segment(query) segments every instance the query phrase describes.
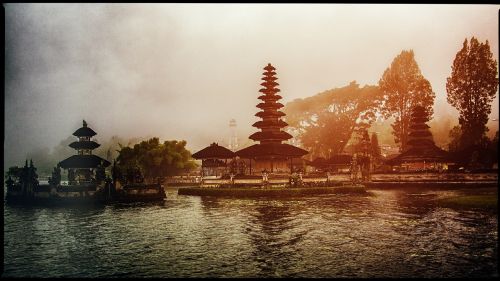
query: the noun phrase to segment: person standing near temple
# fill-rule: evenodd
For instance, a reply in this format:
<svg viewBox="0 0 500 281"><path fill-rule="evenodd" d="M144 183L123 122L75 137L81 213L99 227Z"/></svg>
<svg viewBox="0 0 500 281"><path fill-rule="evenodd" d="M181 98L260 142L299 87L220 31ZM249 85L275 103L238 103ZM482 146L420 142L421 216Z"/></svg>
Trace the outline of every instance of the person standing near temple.
<svg viewBox="0 0 500 281"><path fill-rule="evenodd" d="M264 169L262 173L263 179L263 181L266 185L268 182L268 174L266 169Z"/></svg>

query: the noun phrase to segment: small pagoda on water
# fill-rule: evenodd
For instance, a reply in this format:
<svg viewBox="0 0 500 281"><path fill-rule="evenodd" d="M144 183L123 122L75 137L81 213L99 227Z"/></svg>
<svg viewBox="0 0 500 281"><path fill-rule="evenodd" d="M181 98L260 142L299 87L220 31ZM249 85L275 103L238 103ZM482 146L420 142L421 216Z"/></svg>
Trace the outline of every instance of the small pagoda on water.
<svg viewBox="0 0 500 281"><path fill-rule="evenodd" d="M97 134L83 121L83 126L73 133L79 140L68 145L78 153L58 163L49 179L49 184L39 184L36 173L36 169L31 160L29 168L26 161L25 168L10 167L8 172L6 201L11 202L16 202L34 204L42 203L55 204L65 204L127 202L161 201L167 196L160 183L150 184L127 184L118 188L116 182L106 176L105 168L110 166L111 162L91 153L101 145L90 139ZM68 184L61 184L61 168L68 170Z"/></svg>
<svg viewBox="0 0 500 281"><path fill-rule="evenodd" d="M88 127L86 121L83 119L83 126L75 131L73 135L77 137L79 141L72 142L69 146L77 151L76 155L71 156L63 161L59 162L58 166L68 170L68 181L69 185L94 182L104 180L105 176L105 168L111 164L110 162L96 155L92 155L92 151L101 145L90 139L97 134L95 131Z"/></svg>
<svg viewBox="0 0 500 281"><path fill-rule="evenodd" d="M252 125L261 130L249 136L249 138L260 143L237 151L235 154L241 158L249 159L250 167L250 173L255 172L260 173L264 171L269 172L281 172L285 173L292 172L293 164L293 159L299 158L307 154L308 151L282 142L292 138L293 136L283 130L288 124L281 119L286 114L279 110L285 106L278 102L282 97L276 93L280 92L278 86L275 69L270 63L264 68L262 88L258 91L263 94L257 98L263 101L256 106L262 110L254 115L262 119L256 122Z"/></svg>
<svg viewBox="0 0 500 281"><path fill-rule="evenodd" d="M408 141L406 150L394 158L387 161L388 164L393 165L400 165L409 169L410 170L415 170L438 169L443 164L449 162L449 157L448 152L436 146L434 142L432 134L429 129L430 127L425 123L429 121L428 114L423 106L418 106L413 107L410 123L410 128Z"/></svg>

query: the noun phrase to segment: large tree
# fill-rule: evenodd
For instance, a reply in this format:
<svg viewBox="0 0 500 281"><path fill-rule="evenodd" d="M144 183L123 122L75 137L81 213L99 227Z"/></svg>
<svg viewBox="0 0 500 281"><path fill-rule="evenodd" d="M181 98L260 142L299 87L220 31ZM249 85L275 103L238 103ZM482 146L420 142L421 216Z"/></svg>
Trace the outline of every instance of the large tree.
<svg viewBox="0 0 500 281"><path fill-rule="evenodd" d="M473 36L469 44L467 39L465 39L462 49L457 53L453 63L451 76L447 78L447 101L459 111L459 122L461 131L459 145L463 149L476 144L485 134L488 130L486 126L491 109L491 104L497 92L498 84L497 71L497 62L493 59L488 41L481 43Z"/></svg>
<svg viewBox="0 0 500 281"><path fill-rule="evenodd" d="M180 172L189 170L197 166L191 157L191 153L185 148L186 141L167 141L160 143L158 138L152 138L136 144L132 147L122 147L117 158L117 166L124 174L128 170L138 168L144 177L151 179L178 174Z"/></svg>
<svg viewBox="0 0 500 281"><path fill-rule="evenodd" d="M413 50L408 51L404 50L393 60L390 67L386 69L379 81L379 86L384 96L383 104L381 108L381 112L385 118L394 117L395 121L392 125L395 142L399 144L401 152L406 150L412 109L415 105L420 105L424 107L431 118L433 112L432 108L434 101L435 95L429 82L422 74L415 60Z"/></svg>
<svg viewBox="0 0 500 281"><path fill-rule="evenodd" d="M376 110L379 104L380 94L377 86L365 86L360 88L358 84L353 81L347 86L340 88L329 90L308 98L295 100L287 104L284 109L286 115L285 120L289 125L289 131L296 134L305 148L309 150L312 157L328 157L332 155L341 153L356 129L362 127L366 127L370 122L374 120Z"/></svg>

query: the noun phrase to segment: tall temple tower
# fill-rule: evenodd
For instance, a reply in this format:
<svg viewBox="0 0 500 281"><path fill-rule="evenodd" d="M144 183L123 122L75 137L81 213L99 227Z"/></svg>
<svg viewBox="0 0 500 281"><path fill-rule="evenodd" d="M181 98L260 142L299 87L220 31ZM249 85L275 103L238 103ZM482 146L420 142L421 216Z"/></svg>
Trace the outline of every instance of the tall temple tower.
<svg viewBox="0 0 500 281"><path fill-rule="evenodd" d="M430 131L429 127L426 123L428 119L427 113L424 107L420 106L415 106L412 111L410 123L410 128L408 138L406 151L411 149L415 149L423 152L423 150L427 149L435 145L432 134Z"/></svg>
<svg viewBox="0 0 500 281"><path fill-rule="evenodd" d="M278 102L282 97L276 94L279 92L275 69L270 63L264 68L262 87L259 91L263 94L258 97L262 102L256 106L262 110L254 115L263 119L252 125L260 130L252 134L249 138L260 143L237 151L236 155L242 158L250 159L250 174L264 172L290 173L293 169L293 159L298 159L309 152L289 144L282 143L285 141L294 137L281 129L289 125L280 119L286 114L279 110L285 106Z"/></svg>
<svg viewBox="0 0 500 281"><path fill-rule="evenodd" d="M260 84L265 87L258 91L264 94L257 98L263 101L256 106L262 110L254 115L263 119L253 124L253 126L261 130L251 135L249 138L255 141L259 141L261 144L274 143L282 143L282 141L292 138L291 135L281 130L281 129L289 125L280 118L286 115L278 109L284 107L283 104L276 102L282 98L278 93L281 90L275 87L279 85L276 81L278 79L274 76L276 75L275 68L269 63L264 69L263 78L264 82Z"/></svg>
<svg viewBox="0 0 500 281"><path fill-rule="evenodd" d="M432 134L426 122L428 122L428 115L424 107L420 106L415 106L412 110L410 125L410 130L407 143L407 149L396 157L386 162L391 165L400 164L408 165L408 167L414 166L418 168L418 164L423 164L424 168L437 167L438 163L446 163L449 158L449 154L445 151L435 145Z"/></svg>
<svg viewBox="0 0 500 281"><path fill-rule="evenodd" d="M229 149L234 152L235 151L238 149L238 143L236 127L237 127L236 121L235 119L231 119L229 123L230 132Z"/></svg>

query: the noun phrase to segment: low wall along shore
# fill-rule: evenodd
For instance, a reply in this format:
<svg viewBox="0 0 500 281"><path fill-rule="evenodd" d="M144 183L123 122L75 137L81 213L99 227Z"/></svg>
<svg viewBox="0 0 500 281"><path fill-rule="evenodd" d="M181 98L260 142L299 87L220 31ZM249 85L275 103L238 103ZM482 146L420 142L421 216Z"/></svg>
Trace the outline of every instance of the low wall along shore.
<svg viewBox="0 0 500 281"><path fill-rule="evenodd" d="M203 179L202 183L188 187L180 188L177 194L184 195L215 196L236 196L240 197L279 196L288 196L322 194L341 193L365 193L367 189L408 188L423 188L440 189L469 188L494 187L498 186L498 175L490 173L488 174L433 174L429 173L413 174L376 174L371 176L371 181L355 185L351 183L350 175L346 174L336 175L331 175L327 177L319 177L303 176L303 186L299 187L294 186L290 186L290 181L287 177L275 178L270 177L266 183L262 178L236 178L231 181L231 179Z"/></svg>
<svg viewBox="0 0 500 281"><path fill-rule="evenodd" d="M418 183L427 182L431 183L442 182L446 182L451 184L486 183L498 182L498 174L494 173L471 174L465 173L401 173L395 174L372 174L370 181L372 184L385 183L389 185L399 183ZM260 177L256 178L234 178L232 182L230 179L204 179L200 182L180 182L177 184L173 182L167 183L167 185L174 186L190 186L213 187L225 187L230 186L241 187L262 186L269 185L275 187L285 187L289 185L289 179L286 177L274 177L270 175L267 184ZM350 174L334 174L327 176L304 176L302 180L305 186L334 186L351 182Z"/></svg>
<svg viewBox="0 0 500 281"><path fill-rule="evenodd" d="M196 187L180 188L178 191L178 195L214 196L235 197L288 197L310 195L333 194L340 194L344 193L355 194L367 194L365 187L362 185L344 185L346 186L330 187L317 187L295 188L265 187L266 188L246 187L216 188Z"/></svg>

